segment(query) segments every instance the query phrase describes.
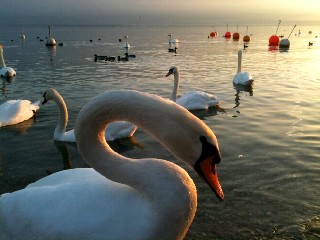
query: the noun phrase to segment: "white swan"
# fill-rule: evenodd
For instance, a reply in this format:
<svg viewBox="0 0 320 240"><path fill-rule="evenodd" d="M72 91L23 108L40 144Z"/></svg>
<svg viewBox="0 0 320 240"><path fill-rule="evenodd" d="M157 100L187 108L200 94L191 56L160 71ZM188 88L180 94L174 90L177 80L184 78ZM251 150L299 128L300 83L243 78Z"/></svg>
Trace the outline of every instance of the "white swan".
<svg viewBox="0 0 320 240"><path fill-rule="evenodd" d="M20 100L10 100L0 105L0 127L17 124L27 120L31 118L35 115L35 113L39 108L40 101L35 101L37 102L32 103L28 100L24 100L18 99Z"/></svg>
<svg viewBox="0 0 320 240"><path fill-rule="evenodd" d="M129 43L128 42L128 36L124 36L125 42L124 47L125 49L129 49L131 47Z"/></svg>
<svg viewBox="0 0 320 240"><path fill-rule="evenodd" d="M51 38L51 28L52 27L48 26L49 34L49 36L46 43L46 46L56 46L56 40L53 38Z"/></svg>
<svg viewBox="0 0 320 240"><path fill-rule="evenodd" d="M14 70L10 67L6 67L6 66L3 55L3 46L4 45L0 44L0 77L12 77L16 76L16 74L15 70Z"/></svg>
<svg viewBox="0 0 320 240"><path fill-rule="evenodd" d="M168 34L169 38L169 44L176 44L180 42L178 39L172 39L172 34Z"/></svg>
<svg viewBox="0 0 320 240"><path fill-rule="evenodd" d="M242 54L242 50L239 50L238 53L238 70L236 75L234 76L233 81L234 84L249 85L251 85L252 84L254 80L252 79L252 75L248 72L242 72L241 70Z"/></svg>
<svg viewBox="0 0 320 240"><path fill-rule="evenodd" d="M179 80L180 76L178 67L172 66L169 70L166 76L167 77L172 74L174 75L174 85L172 93L170 99L180 105L189 110L196 110L207 109L214 106L220 108L219 104L220 104L221 100L220 100L215 96L211 94L201 91L191 91L187 93L186 93L179 98L177 98L177 96L179 88Z"/></svg>
<svg viewBox="0 0 320 240"><path fill-rule="evenodd" d="M74 129L67 131L66 130L67 125L68 121L68 114L67 107L62 96L61 96L57 90L53 89L47 89L43 95L44 100L43 100L42 104L44 104L48 101L51 100L55 102L59 108L59 120L57 125L54 131L54 137L53 135L54 140L69 142L76 142L74 133ZM124 138L133 136L137 128L135 125L125 121L118 121L109 124L107 128L105 135L106 141L112 141L119 138Z"/></svg>
<svg viewBox="0 0 320 240"><path fill-rule="evenodd" d="M216 165L221 159L217 140L214 134L208 126L188 111L169 100L156 96L140 92L123 90L106 92L94 98L87 104L83 108L78 115L75 128L78 150L93 169L86 168L67 170L53 174L38 181L17 192L3 194L0 199L0 238L19 239L131 239L183 239L186 234L195 214L197 206L197 192L193 181L185 170L172 162L154 158L142 159L133 159L125 157L113 151L105 141L104 132L106 127L109 122L122 120L131 121L152 135L166 147L170 152L196 170L205 181L214 191L220 199L225 198L217 176Z"/></svg>

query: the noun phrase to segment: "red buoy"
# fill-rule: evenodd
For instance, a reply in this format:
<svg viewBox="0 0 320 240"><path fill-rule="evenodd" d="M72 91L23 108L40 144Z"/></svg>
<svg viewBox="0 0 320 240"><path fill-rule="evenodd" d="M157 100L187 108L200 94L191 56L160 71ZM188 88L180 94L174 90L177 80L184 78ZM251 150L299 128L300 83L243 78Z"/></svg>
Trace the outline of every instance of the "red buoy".
<svg viewBox="0 0 320 240"><path fill-rule="evenodd" d="M269 46L278 46L279 44L280 39L279 36L273 35L271 37L270 35L269 42Z"/></svg>
<svg viewBox="0 0 320 240"><path fill-rule="evenodd" d="M231 38L231 32L226 32L224 36L226 38Z"/></svg>
<svg viewBox="0 0 320 240"><path fill-rule="evenodd" d="M233 34L233 39L235 40L239 40L240 38L240 33L236 32L234 33Z"/></svg>
<svg viewBox="0 0 320 240"><path fill-rule="evenodd" d="M217 33L215 32L211 32L210 35L210 37L216 37L217 35Z"/></svg>

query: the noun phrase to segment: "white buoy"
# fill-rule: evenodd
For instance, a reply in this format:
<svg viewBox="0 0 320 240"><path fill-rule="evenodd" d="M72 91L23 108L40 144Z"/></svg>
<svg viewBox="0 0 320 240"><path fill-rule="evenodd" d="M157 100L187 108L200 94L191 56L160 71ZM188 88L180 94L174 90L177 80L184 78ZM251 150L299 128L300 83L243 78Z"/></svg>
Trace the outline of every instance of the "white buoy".
<svg viewBox="0 0 320 240"><path fill-rule="evenodd" d="M295 25L292 30L287 39L281 39L280 44L279 42L279 47L282 48L288 48L290 47L290 43L289 38L291 35L296 26L297 25Z"/></svg>

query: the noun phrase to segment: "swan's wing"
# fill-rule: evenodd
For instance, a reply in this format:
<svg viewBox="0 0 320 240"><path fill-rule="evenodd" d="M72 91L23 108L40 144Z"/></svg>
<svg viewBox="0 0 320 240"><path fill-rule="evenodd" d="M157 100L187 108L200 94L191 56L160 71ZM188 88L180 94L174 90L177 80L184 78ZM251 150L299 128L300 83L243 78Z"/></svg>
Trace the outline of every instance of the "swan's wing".
<svg viewBox="0 0 320 240"><path fill-rule="evenodd" d="M130 137L134 134L137 128L137 126L131 123L124 121L117 121L109 124L107 127L105 135L107 141L112 141L116 139Z"/></svg>
<svg viewBox="0 0 320 240"><path fill-rule="evenodd" d="M251 73L247 72L240 72L238 73L234 76L233 81L235 84L239 84L246 85L250 84L250 79L252 82L252 77Z"/></svg>
<svg viewBox="0 0 320 240"><path fill-rule="evenodd" d="M152 209L146 200L134 189L125 185L113 182L107 179L92 169L85 168L83 169L75 169L58 172L40 180L19 191L13 193L3 194L0 199L0 227L2 235L7 233L8 239L15 239L23 236L24 239L34 239L35 236L50 236L50 239L61 239L61 235L66 239L83 239L83 235L88 239L104 239L106 236L111 239L148 239L144 234L149 233L152 229L150 220L156 218L152 213Z"/></svg>
<svg viewBox="0 0 320 240"><path fill-rule="evenodd" d="M26 100L10 100L0 105L0 126L12 125L17 124L26 120L30 119L34 115L34 111L33 111L35 107L32 105L30 101Z"/></svg>
<svg viewBox="0 0 320 240"><path fill-rule="evenodd" d="M212 106L219 104L219 101L217 97L211 94L206 93L201 91L191 91L178 98L176 102L180 105L189 110L207 109Z"/></svg>

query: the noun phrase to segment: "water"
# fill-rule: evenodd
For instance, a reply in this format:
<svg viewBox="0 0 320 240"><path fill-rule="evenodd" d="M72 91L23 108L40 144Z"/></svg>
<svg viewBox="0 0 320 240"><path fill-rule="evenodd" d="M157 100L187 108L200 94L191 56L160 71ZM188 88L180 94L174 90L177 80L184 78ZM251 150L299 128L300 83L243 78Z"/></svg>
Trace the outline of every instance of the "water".
<svg viewBox="0 0 320 240"><path fill-rule="evenodd" d="M243 70L251 72L255 80L253 89L234 89L232 79L237 69L237 51L243 48L242 42L226 41L222 36L226 30L223 26L217 29L220 35L216 38L207 38L213 28L205 26L52 26L52 36L64 43L63 47L48 48L37 37L44 39L47 34L47 26L25 26L26 41L19 40L20 26L9 26L1 30L0 40L4 45L5 63L17 71L17 75L12 82L3 81L3 87L0 93L0 103L13 99L38 100L48 87L55 87L65 99L69 112L69 129L73 128L77 114L84 104L101 92L114 89L133 89L169 97L173 86L172 78L164 77L171 65L180 67L180 94L195 89L212 93L224 99L225 112L216 110L194 112L217 134L223 159L218 167L219 177L225 193L225 201L219 203L209 188L192 170L188 170L196 183L199 195L197 213L186 239L316 239L320 237L319 173L320 167L320 127L319 123L320 77L319 61L320 47L320 26L298 26L290 38L291 46L287 51L268 49L268 38L276 31L274 26L250 26L251 42L243 54ZM86 166L74 146L53 141L53 131L58 120L57 109L53 102L41 107L36 118L15 126L0 128L0 193L15 191L49 174L66 168ZM139 129L133 139L113 142L112 147L128 157L156 157L171 160L184 166L162 147ZM132 53L138 57L128 62L93 62L93 54L113 56L123 55L125 51L117 40L128 34ZM168 32L181 41L176 55L168 52ZM293 26L280 26L279 34L289 35ZM243 37L246 28L240 26L239 30ZM313 46L308 46L308 41L313 42ZM301 35L294 35L301 29Z"/></svg>

